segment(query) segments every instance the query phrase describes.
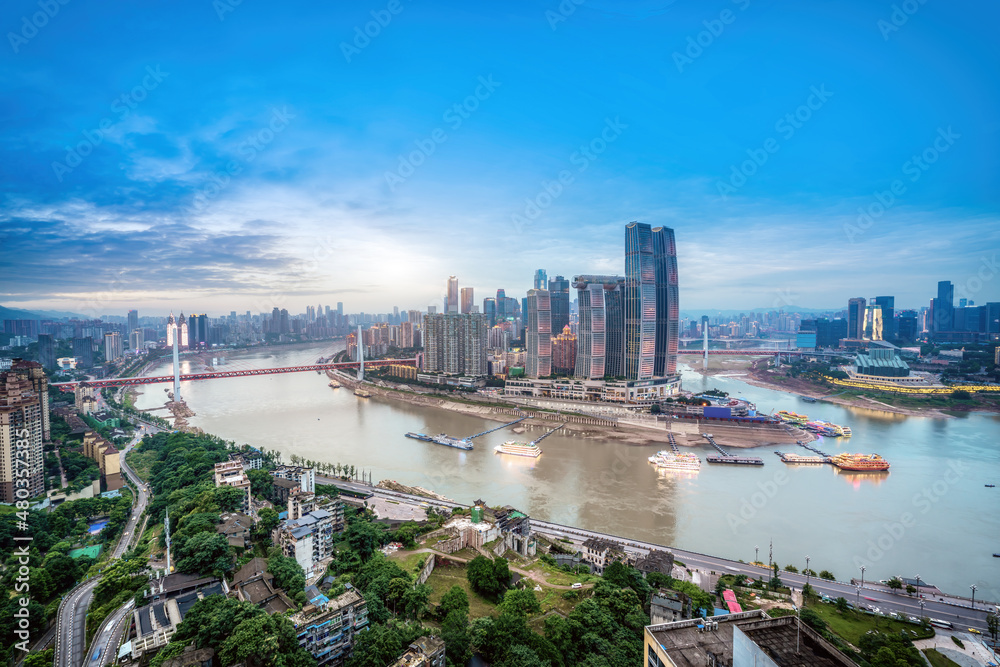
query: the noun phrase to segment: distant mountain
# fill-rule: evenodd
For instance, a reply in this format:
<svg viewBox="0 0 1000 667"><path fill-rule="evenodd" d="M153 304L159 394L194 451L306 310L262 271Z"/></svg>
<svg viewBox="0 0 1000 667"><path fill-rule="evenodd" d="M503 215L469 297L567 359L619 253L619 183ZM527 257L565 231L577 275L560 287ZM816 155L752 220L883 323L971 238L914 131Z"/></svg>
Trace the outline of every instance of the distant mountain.
<svg viewBox="0 0 1000 667"><path fill-rule="evenodd" d="M88 319L86 316L75 313L60 311L50 311L46 310L32 311L21 309L0 306L0 319L34 319L38 320L47 319L75 318L82 319Z"/></svg>

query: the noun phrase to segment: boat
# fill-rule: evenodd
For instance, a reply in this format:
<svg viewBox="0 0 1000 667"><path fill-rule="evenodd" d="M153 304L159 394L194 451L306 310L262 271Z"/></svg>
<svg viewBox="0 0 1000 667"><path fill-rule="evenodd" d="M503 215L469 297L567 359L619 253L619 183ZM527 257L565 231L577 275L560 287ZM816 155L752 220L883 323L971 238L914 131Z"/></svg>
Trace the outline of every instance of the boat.
<svg viewBox="0 0 1000 667"><path fill-rule="evenodd" d="M370 398L372 394L367 390L363 388L358 388L353 391L355 396L366 398Z"/></svg>
<svg viewBox="0 0 1000 667"><path fill-rule="evenodd" d="M985 487L988 488L995 488L995 485L993 484L986 484Z"/></svg>
<svg viewBox="0 0 1000 667"><path fill-rule="evenodd" d="M830 458L830 463L843 470L862 472L883 472L889 470L890 464L877 454L843 453Z"/></svg>
<svg viewBox="0 0 1000 667"><path fill-rule="evenodd" d="M804 426L808 420L808 416L798 414L793 412L782 410L774 414L783 422L799 426Z"/></svg>
<svg viewBox="0 0 1000 667"><path fill-rule="evenodd" d="M682 452L675 453L671 451L663 450L648 458L649 462L654 464L658 469L669 470L700 470L701 464L701 460L697 455L687 452Z"/></svg>
<svg viewBox="0 0 1000 667"><path fill-rule="evenodd" d="M407 432L406 437L465 450L473 450L473 445L472 440L455 438L444 433L433 436L421 433Z"/></svg>
<svg viewBox="0 0 1000 667"><path fill-rule="evenodd" d="M542 453L539 447L533 442L529 443L525 443L511 440L495 447L495 452L501 454L506 454L518 456L537 458Z"/></svg>
<svg viewBox="0 0 1000 667"><path fill-rule="evenodd" d="M846 426L840 426L842 438L843 437L852 437L852 432L850 428Z"/></svg>
<svg viewBox="0 0 1000 667"><path fill-rule="evenodd" d="M331 380L328 384L329 387L334 388L341 388L342 386L339 382L335 380Z"/></svg>
<svg viewBox="0 0 1000 667"><path fill-rule="evenodd" d="M813 397L804 396L803 395L802 400L809 403L813 403L817 402L818 399Z"/></svg>

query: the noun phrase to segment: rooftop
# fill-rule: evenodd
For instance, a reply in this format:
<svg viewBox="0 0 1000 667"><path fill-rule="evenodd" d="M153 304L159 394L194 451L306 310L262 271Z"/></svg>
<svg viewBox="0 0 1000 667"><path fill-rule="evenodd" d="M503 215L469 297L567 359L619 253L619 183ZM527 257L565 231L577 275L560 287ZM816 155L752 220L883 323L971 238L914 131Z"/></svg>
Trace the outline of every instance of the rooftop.
<svg viewBox="0 0 1000 667"><path fill-rule="evenodd" d="M659 645L676 667L703 667L709 663L709 654L713 654L720 664L732 664L733 654L733 631L737 621L747 621L760 620L765 617L764 613L758 610L750 612L711 617L711 621L718 623L718 628L713 630L705 630L706 619L692 619L652 626L647 626L646 631Z"/></svg>
<svg viewBox="0 0 1000 667"><path fill-rule="evenodd" d="M737 624L737 628L750 639L780 667L853 667L854 663L811 629L793 616Z"/></svg>

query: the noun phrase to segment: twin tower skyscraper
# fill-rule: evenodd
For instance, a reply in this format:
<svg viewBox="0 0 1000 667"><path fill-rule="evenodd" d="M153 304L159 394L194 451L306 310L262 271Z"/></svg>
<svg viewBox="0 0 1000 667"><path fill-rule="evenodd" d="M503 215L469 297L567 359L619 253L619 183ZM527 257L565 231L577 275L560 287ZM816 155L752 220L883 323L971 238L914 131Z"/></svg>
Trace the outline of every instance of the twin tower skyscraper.
<svg viewBox="0 0 1000 667"><path fill-rule="evenodd" d="M625 227L625 276L581 275L574 277L573 285L578 291L577 353L574 378L593 380L609 378L639 381L676 375L679 328L678 273L674 230L632 221ZM526 325L526 376L538 378L551 375L551 315L549 311L549 293L545 290L531 290L528 294L528 309Z"/></svg>

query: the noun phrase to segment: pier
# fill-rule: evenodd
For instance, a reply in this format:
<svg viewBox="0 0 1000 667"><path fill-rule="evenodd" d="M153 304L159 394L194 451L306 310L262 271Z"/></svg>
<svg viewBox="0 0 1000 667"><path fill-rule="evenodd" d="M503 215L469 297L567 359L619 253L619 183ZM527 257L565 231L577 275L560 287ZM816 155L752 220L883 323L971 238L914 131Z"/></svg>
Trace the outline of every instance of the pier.
<svg viewBox="0 0 1000 667"><path fill-rule="evenodd" d="M523 417L488 430L466 437L465 440L472 440L479 437L514 425L529 418L528 416L523 416Z"/></svg>
<svg viewBox="0 0 1000 667"><path fill-rule="evenodd" d="M707 456L706 461L711 463L764 466L763 460L758 457L738 456L732 455L715 442L714 437L710 434L701 434L722 455L718 456Z"/></svg>
<svg viewBox="0 0 1000 667"><path fill-rule="evenodd" d="M565 426L565 422L559 425L540 436L536 439L531 442L532 445L536 445L544 439L558 430Z"/></svg>
<svg viewBox="0 0 1000 667"><path fill-rule="evenodd" d="M829 458L831 455L822 451L815 447L811 445L801 441L797 441L797 444L804 448L813 452L820 456Z"/></svg>
<svg viewBox="0 0 1000 667"><path fill-rule="evenodd" d="M668 433L668 443L671 449L674 454L679 454L680 452L675 440L673 433Z"/></svg>

